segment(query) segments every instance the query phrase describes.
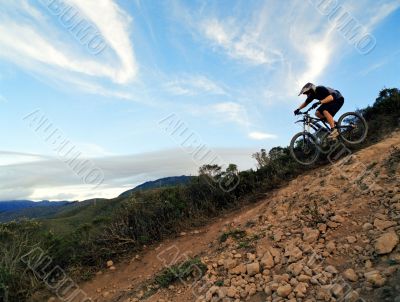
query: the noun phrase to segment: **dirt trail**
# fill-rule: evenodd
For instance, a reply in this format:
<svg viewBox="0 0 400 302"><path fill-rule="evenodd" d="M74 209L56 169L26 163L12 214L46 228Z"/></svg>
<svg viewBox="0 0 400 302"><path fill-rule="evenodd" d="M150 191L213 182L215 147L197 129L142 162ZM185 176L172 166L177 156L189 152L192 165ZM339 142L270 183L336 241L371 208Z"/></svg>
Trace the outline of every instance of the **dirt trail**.
<svg viewBox="0 0 400 302"><path fill-rule="evenodd" d="M221 234L221 230L227 229L227 225L239 225L257 216L260 210L265 207L265 199L257 203L226 214L221 217L213 219L209 225L185 232L181 233L179 237L172 239L168 239L154 246L147 246L144 251L138 254L139 260L134 255L132 260L114 265L117 269L103 271L99 274L91 281L82 285L81 288L95 301L119 301L122 296L142 283L148 280L157 272L165 268L165 264L170 264L184 258L185 256L192 257L207 252ZM273 197L276 193L272 192L269 196ZM153 301L152 298L147 301Z"/></svg>
<svg viewBox="0 0 400 302"><path fill-rule="evenodd" d="M305 256L308 245L339 271L352 267L360 269L366 260L359 255L367 253L377 236L381 235L381 230L366 230L366 223L376 224L376 215L384 221L382 216L395 217L399 212L386 209L381 200L385 198L397 200L400 195L399 180L399 163L393 176L384 171L384 163L394 146L400 147L400 132L396 132L383 141L356 153L341 169L341 174L331 165L311 172L292 181L285 187L267 194L264 200L212 220L209 225L194 230L190 230L176 238L166 240L155 246L147 246L138 257L115 265L115 270L105 269L89 282L81 284L81 288L95 301L138 301L142 294L139 287L170 263L186 256L200 256L208 266L208 277L203 279L203 283L209 283L208 289L215 280L229 279L227 289L233 277L230 271L222 271L217 263L220 257L226 259L239 252L253 258L258 251L267 245L273 246L280 251L287 253L287 244L296 239ZM155 302L161 301L187 302L196 300L191 287L178 282L168 289L160 289L143 301ZM224 243L219 242L219 238L223 232L234 228L241 228L249 234L264 234L247 247L241 248L230 238ZM285 301L276 299L278 293L274 291L275 300L269 300L266 286L268 278L261 281L262 290L238 299L238 295L229 298L225 295L224 301ZM319 239L309 244L301 241L306 226L312 229L318 229ZM271 277L288 269L284 261L279 264L275 258L275 267ZM372 175L375 188L366 192L362 182L368 180L371 185ZM362 283L356 285L359 295L370 289ZM310 299L305 301L317 301L313 295L313 284L307 285ZM400 219L389 229L399 234ZM335 242L335 250L326 252L328 242ZM366 172L368 177L364 177L356 184L350 182ZM321 218L320 224L313 226L312 219ZM214 300L207 300L205 296L203 301L220 301L212 294ZM243 274L250 283L257 283ZM336 222L332 217L342 217ZM399 245L393 253L399 250Z"/></svg>

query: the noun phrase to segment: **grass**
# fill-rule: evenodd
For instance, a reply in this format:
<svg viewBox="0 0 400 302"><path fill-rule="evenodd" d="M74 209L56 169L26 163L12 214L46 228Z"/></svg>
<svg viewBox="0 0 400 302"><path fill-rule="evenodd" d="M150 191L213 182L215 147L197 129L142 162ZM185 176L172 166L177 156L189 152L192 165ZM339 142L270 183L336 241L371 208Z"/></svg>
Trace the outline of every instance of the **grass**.
<svg viewBox="0 0 400 302"><path fill-rule="evenodd" d="M386 169L387 170L389 175L395 175L396 172L398 168L398 166L400 162L400 148L394 145L390 151L389 157L385 160L384 164Z"/></svg>
<svg viewBox="0 0 400 302"><path fill-rule="evenodd" d="M224 242L230 237L236 240L239 240L245 237L246 235L246 231L239 229L234 229L223 233L220 237L219 239L220 243L222 243Z"/></svg>
<svg viewBox="0 0 400 302"><path fill-rule="evenodd" d="M207 266L198 258L194 258L180 264L175 265L165 269L155 277L155 284L161 287L167 287L173 283L179 280L185 280L190 277L194 277L199 279L204 275L207 270ZM199 275L195 275L200 273L200 277Z"/></svg>

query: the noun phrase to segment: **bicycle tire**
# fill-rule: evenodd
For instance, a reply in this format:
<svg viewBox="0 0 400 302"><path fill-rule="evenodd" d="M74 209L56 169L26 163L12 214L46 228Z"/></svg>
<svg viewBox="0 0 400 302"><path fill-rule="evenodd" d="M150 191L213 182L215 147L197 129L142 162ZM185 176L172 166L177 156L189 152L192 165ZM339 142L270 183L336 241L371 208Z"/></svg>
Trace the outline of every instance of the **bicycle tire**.
<svg viewBox="0 0 400 302"><path fill-rule="evenodd" d="M292 139L290 143L290 152L293 158L299 163L303 165L310 165L316 162L320 155L320 148L317 143L317 140L311 133L307 132L300 132L296 134L295 134ZM310 159L310 160L305 161L304 162L303 157L300 157L302 150L299 152L296 148L295 144L297 140L297 139L302 136L306 136L310 138L315 148L314 155L313 153Z"/></svg>
<svg viewBox="0 0 400 302"><path fill-rule="evenodd" d="M342 141L350 145L355 145L360 143L364 141L367 136L368 132L368 125L366 121L362 115L356 112L349 112L342 114L339 119L337 125L339 133L339 136ZM340 130L345 127L342 124L345 118L350 117L348 116L353 116L358 118L361 123L363 128L362 133L358 139L351 139L351 135L350 137L344 135L344 131Z"/></svg>

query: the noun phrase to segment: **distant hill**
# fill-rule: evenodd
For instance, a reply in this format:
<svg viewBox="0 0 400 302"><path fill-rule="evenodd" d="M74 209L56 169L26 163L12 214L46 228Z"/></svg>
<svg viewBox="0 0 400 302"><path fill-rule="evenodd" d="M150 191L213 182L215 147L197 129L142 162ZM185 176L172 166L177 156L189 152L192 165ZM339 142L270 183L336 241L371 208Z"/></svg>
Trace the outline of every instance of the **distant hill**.
<svg viewBox="0 0 400 302"><path fill-rule="evenodd" d="M180 185L181 184L186 184L190 182L194 177L192 176L187 176L183 175L181 176L176 176L161 178L153 181L149 181L137 186L134 188L126 191L120 194L119 197L125 197L130 195L135 192L164 187Z"/></svg>
<svg viewBox="0 0 400 302"><path fill-rule="evenodd" d="M28 200L13 200L11 201L0 201L0 222L5 222L24 217L31 218L43 218L51 216L59 212L61 208L73 203L74 202L62 201L50 201L46 200L37 202Z"/></svg>
<svg viewBox="0 0 400 302"><path fill-rule="evenodd" d="M0 201L0 212L12 210L23 209L23 208L44 207L53 207L60 206L64 205L68 203L68 201L50 201L46 200L37 202L28 200L13 200L9 201Z"/></svg>
<svg viewBox="0 0 400 302"><path fill-rule="evenodd" d="M66 219L69 221L80 221L85 219L89 220L99 218L96 216L105 216L113 210L111 209L119 203L121 197L123 198L129 196L133 193L139 191L144 191L162 187L175 186L181 184L189 183L193 176L180 176L168 177L146 182L120 194L117 199L92 199L79 202L59 201L48 201L48 200L36 202L28 200L22 200L0 201L0 223L23 218L48 219Z"/></svg>

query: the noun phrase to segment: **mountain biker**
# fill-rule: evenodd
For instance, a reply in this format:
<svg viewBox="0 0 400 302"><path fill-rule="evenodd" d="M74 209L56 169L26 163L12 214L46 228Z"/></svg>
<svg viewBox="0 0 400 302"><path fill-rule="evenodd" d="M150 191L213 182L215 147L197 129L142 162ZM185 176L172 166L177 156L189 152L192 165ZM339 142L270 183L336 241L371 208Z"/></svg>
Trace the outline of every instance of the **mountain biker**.
<svg viewBox="0 0 400 302"><path fill-rule="evenodd" d="M311 106L312 109L319 107L316 111L316 115L318 118L326 120L329 124L331 129L331 134L327 137L334 139L339 135L338 131L335 127L335 122L333 116L340 110L344 103L344 98L339 91L328 87L322 86L317 86L311 83L306 83L300 91L299 96L303 94L307 95L307 99L294 112L295 116L296 115L300 114L300 110L307 106L315 99L319 100Z"/></svg>

